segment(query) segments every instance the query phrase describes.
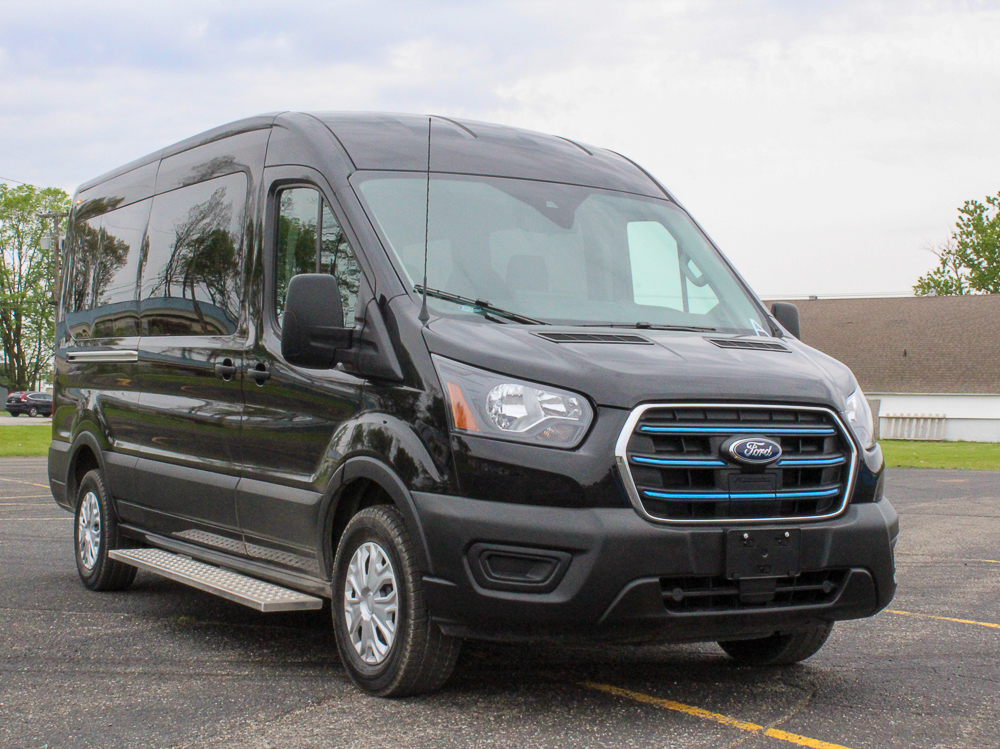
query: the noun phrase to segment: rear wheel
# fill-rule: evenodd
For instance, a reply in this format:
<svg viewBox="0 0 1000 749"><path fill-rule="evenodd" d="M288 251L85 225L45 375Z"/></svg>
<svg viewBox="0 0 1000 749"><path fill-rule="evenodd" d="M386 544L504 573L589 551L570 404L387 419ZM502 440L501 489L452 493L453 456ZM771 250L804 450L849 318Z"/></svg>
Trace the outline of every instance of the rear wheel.
<svg viewBox="0 0 1000 749"><path fill-rule="evenodd" d="M451 674L459 653L460 640L444 635L429 618L423 595L421 574L416 564L415 552L401 517L392 506L381 505L361 510L348 524L339 543L335 559L333 619L341 659L352 681L365 691L378 696L397 697L429 693L441 687Z"/></svg>
<svg viewBox="0 0 1000 749"><path fill-rule="evenodd" d="M29 413L29 417L37 417L38 413L38 411L37 407L33 406L29 409L28 415Z"/></svg>
<svg viewBox="0 0 1000 749"><path fill-rule="evenodd" d="M768 637L748 640L720 641L719 646L733 659L743 664L755 666L772 666L793 664L809 658L819 651L825 643L833 629L833 622L819 626L788 633L776 633Z"/></svg>
<svg viewBox="0 0 1000 749"><path fill-rule="evenodd" d="M134 566L128 565L110 558L107 552L129 545L119 534L117 523L103 477L99 470L95 469L88 472L80 482L78 493L74 535L77 567L83 584L89 589L97 591L123 590L129 587L134 580L137 570Z"/></svg>

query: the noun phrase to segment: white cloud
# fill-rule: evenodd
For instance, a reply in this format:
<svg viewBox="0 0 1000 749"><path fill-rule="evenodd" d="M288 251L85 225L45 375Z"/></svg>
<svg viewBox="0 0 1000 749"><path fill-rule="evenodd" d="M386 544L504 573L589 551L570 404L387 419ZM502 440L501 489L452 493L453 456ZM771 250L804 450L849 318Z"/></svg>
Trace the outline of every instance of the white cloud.
<svg viewBox="0 0 1000 749"><path fill-rule="evenodd" d="M248 114L281 109L375 109L426 112L494 121L554 133L621 151L645 166L675 192L762 294L905 291L935 260L920 248L946 238L961 202L1000 191L1000 160L994 130L1000 116L999 12L952 3L830 4L763 2L481 2L286 3L282 5L210 2L57 4L56 10L0 0L0 175L65 188L196 132Z"/></svg>

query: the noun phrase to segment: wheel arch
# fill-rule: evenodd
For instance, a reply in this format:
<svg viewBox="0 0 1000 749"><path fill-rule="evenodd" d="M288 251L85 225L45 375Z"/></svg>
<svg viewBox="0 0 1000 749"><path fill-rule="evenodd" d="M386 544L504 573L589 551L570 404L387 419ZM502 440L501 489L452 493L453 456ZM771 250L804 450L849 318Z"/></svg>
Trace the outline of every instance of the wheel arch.
<svg viewBox="0 0 1000 749"><path fill-rule="evenodd" d="M417 551L418 566L423 573L433 574L425 535L410 492L399 476L379 460L366 456L357 456L346 461L339 470L340 484L333 493L327 508L322 541L327 569L332 570L334 556L339 538L350 519L361 509L380 504L393 505L401 515Z"/></svg>
<svg viewBox="0 0 1000 749"><path fill-rule="evenodd" d="M103 451L96 438L89 432L84 431L77 435L70 450L70 458L67 465L66 486L67 501L75 508L76 502L76 496L80 481L87 472L95 468L99 469L106 479L107 471Z"/></svg>

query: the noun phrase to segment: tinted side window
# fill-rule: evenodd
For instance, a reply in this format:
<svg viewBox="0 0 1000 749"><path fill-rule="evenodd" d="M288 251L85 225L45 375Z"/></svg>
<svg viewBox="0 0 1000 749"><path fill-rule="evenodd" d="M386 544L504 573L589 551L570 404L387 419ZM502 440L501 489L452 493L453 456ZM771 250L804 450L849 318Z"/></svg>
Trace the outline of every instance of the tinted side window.
<svg viewBox="0 0 1000 749"><path fill-rule="evenodd" d="M278 195L278 220L276 250L276 312L279 322L282 317L288 285L291 278L300 273L328 273L338 278L346 327L353 327L360 274L360 269L341 228L328 204L316 189L300 187L283 190Z"/></svg>
<svg viewBox="0 0 1000 749"><path fill-rule="evenodd" d="M148 199L98 216L78 218L74 226L74 250L67 309L67 323L74 337L114 337L138 335L138 277L145 250L145 231L152 201Z"/></svg>
<svg viewBox="0 0 1000 749"><path fill-rule="evenodd" d="M239 315L243 281L242 258L247 182L244 173L237 173L158 195L154 199L149 225L148 250L142 273L141 294L141 315L144 335L226 335L235 332Z"/></svg>

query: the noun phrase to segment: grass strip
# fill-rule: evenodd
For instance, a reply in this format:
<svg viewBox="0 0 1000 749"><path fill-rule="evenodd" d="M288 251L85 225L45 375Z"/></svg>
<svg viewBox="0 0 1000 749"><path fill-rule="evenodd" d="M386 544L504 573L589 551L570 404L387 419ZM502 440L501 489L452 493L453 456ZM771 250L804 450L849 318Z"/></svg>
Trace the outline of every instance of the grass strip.
<svg viewBox="0 0 1000 749"><path fill-rule="evenodd" d="M887 468L920 468L953 469L988 470L1000 471L1000 443L956 442L931 442L896 440L885 440L880 442Z"/></svg>
<svg viewBox="0 0 1000 749"><path fill-rule="evenodd" d="M42 457L47 456L52 434L51 424L43 423L31 425L9 425L0 426L0 457Z"/></svg>

